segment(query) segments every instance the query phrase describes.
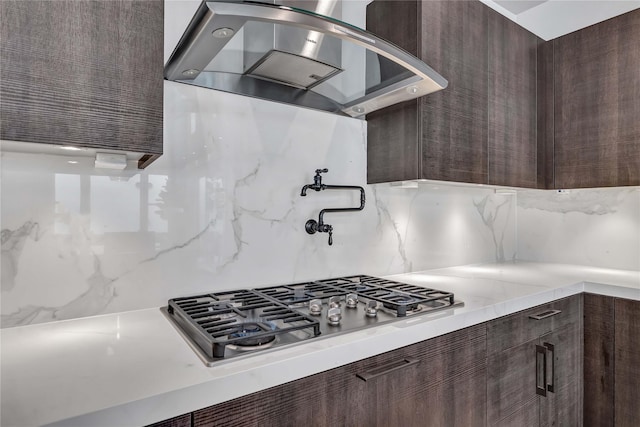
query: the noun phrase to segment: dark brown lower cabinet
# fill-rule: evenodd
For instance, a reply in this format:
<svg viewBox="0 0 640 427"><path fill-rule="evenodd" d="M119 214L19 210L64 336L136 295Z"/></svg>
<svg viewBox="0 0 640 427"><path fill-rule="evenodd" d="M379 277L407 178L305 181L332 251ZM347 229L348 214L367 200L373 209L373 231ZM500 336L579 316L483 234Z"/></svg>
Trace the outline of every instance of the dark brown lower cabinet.
<svg viewBox="0 0 640 427"><path fill-rule="evenodd" d="M614 416L615 425L620 427L640 425L640 301L629 300L616 298L614 303L615 365L614 405L615 409Z"/></svg>
<svg viewBox="0 0 640 427"><path fill-rule="evenodd" d="M581 418L581 382L578 374L580 341L579 324L573 324L548 334L538 339L529 341L499 353L489 360L488 383L487 388L489 425L494 426L578 426ZM537 389L544 390L544 395L536 394ZM546 361L546 372L544 367Z"/></svg>
<svg viewBox="0 0 640 427"><path fill-rule="evenodd" d="M584 413L585 426L639 426L640 419L640 301L609 297L599 295L585 294L585 321L584 350L585 354L584 377L585 390Z"/></svg>
<svg viewBox="0 0 640 427"><path fill-rule="evenodd" d="M582 337L581 294L497 319L487 324L488 371L487 394L487 424L491 426L580 426L582 415Z"/></svg>
<svg viewBox="0 0 640 427"><path fill-rule="evenodd" d="M613 331L614 315L614 302L616 298L586 293L584 297L584 400L583 415L585 427L610 427L614 425L614 335Z"/></svg>
<svg viewBox="0 0 640 427"><path fill-rule="evenodd" d="M486 328L484 324L410 346L388 353L382 358L377 357L357 363L357 380L353 381L357 395L363 397L358 420L359 425L391 426L395 425L408 426L484 426L486 418Z"/></svg>
<svg viewBox="0 0 640 427"><path fill-rule="evenodd" d="M194 412L194 426L342 426L484 426L486 421L486 325L479 325L389 352L341 367Z"/></svg>
<svg viewBox="0 0 640 427"><path fill-rule="evenodd" d="M188 413L183 415L166 420L155 423L146 427L192 427L192 414Z"/></svg>
<svg viewBox="0 0 640 427"><path fill-rule="evenodd" d="M538 397L535 393L535 375L536 359L532 351L539 340L535 339L513 347L489 357L488 363L487 406L488 426L503 426L518 425L524 427L535 426L539 425Z"/></svg>
<svg viewBox="0 0 640 427"><path fill-rule="evenodd" d="M154 427L255 426L517 426L638 426L640 421L640 302L590 294L579 294L402 348L216 405L154 425Z"/></svg>
<svg viewBox="0 0 640 427"><path fill-rule="evenodd" d="M540 426L578 426L582 424L582 344L582 324L579 317L576 322L544 335L540 340L540 344L547 354L547 365L546 370L547 376L545 396L539 396L540 408Z"/></svg>

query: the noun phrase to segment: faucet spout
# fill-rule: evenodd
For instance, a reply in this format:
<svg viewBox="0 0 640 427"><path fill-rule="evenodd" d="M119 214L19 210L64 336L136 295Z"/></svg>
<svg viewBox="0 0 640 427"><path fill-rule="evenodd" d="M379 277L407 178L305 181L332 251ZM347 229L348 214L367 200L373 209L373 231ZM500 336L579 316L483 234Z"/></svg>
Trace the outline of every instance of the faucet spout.
<svg viewBox="0 0 640 427"><path fill-rule="evenodd" d="M306 196L307 189L309 188L318 192L325 189L327 186L322 183L322 178L320 174L328 172L327 168L322 169L316 169L316 174L314 177L314 183L310 184L304 185L301 191L301 196Z"/></svg>

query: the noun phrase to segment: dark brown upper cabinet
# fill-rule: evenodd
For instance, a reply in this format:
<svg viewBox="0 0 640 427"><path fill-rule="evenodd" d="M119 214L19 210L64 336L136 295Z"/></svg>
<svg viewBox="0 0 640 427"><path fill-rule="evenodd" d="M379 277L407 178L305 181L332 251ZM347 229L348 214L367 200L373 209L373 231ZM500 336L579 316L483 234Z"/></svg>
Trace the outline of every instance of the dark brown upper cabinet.
<svg viewBox="0 0 640 427"><path fill-rule="evenodd" d="M553 44L554 92L553 115L555 188L573 188L636 185L640 184L640 9L633 11L553 40Z"/></svg>
<svg viewBox="0 0 640 427"><path fill-rule="evenodd" d="M488 7L488 97L487 120L488 136L487 140L488 154L488 184L534 188L537 187L537 97L537 48L544 41Z"/></svg>
<svg viewBox="0 0 640 427"><path fill-rule="evenodd" d="M64 1L4 0L0 2L1 23L0 140L75 146L140 153L139 167L144 167L162 154L163 90L163 26L164 4L162 0Z"/></svg>
<svg viewBox="0 0 640 427"><path fill-rule="evenodd" d="M374 183L418 179L426 179L533 188L569 188L640 185L640 51L637 47L640 36L640 10L636 10L548 42L544 41L476 0L456 1L376 1L367 7L367 25L369 29L421 58L450 82L445 90L367 115L368 127L368 183Z"/></svg>
<svg viewBox="0 0 640 427"><path fill-rule="evenodd" d="M528 187L537 187L536 66L537 49L540 39L478 1L468 1L397 1L391 2L375 1L367 7L367 25L369 29L419 57L448 79L449 85L445 90L367 115L368 127L368 183L418 179L426 179Z"/></svg>

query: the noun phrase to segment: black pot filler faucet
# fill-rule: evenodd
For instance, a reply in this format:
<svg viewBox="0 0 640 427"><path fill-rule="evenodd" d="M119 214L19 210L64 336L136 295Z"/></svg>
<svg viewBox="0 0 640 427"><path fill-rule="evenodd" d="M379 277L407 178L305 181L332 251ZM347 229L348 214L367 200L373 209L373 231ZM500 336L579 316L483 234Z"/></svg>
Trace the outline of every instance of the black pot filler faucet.
<svg viewBox="0 0 640 427"><path fill-rule="evenodd" d="M305 229L308 234L314 234L317 232L325 232L329 233L328 244L333 245L332 235L333 227L329 224L324 224L324 214L330 212L338 212L361 211L365 205L365 192L363 187L357 186L335 185L327 185L322 183L322 176L319 174L328 172L327 168L322 169L316 169L313 184L304 185L301 191L301 196L305 196L308 189L314 190L318 192L324 190L360 190L360 207L342 208L332 208L322 209L319 214L318 221L311 219L308 220L305 225Z"/></svg>

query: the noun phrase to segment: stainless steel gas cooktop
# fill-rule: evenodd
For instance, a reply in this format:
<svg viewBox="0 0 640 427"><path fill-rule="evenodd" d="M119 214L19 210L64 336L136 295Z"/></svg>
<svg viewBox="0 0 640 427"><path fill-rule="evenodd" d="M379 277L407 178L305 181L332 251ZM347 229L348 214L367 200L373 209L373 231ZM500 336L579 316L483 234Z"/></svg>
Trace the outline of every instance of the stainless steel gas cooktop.
<svg viewBox="0 0 640 427"><path fill-rule="evenodd" d="M412 316L463 305L461 301L456 301L451 293L364 275L356 275L331 279L244 290L220 292L170 299L163 311L174 323L178 330L206 364L211 366L221 361L257 352L269 351L305 341L375 326L399 320L407 316Z"/></svg>

